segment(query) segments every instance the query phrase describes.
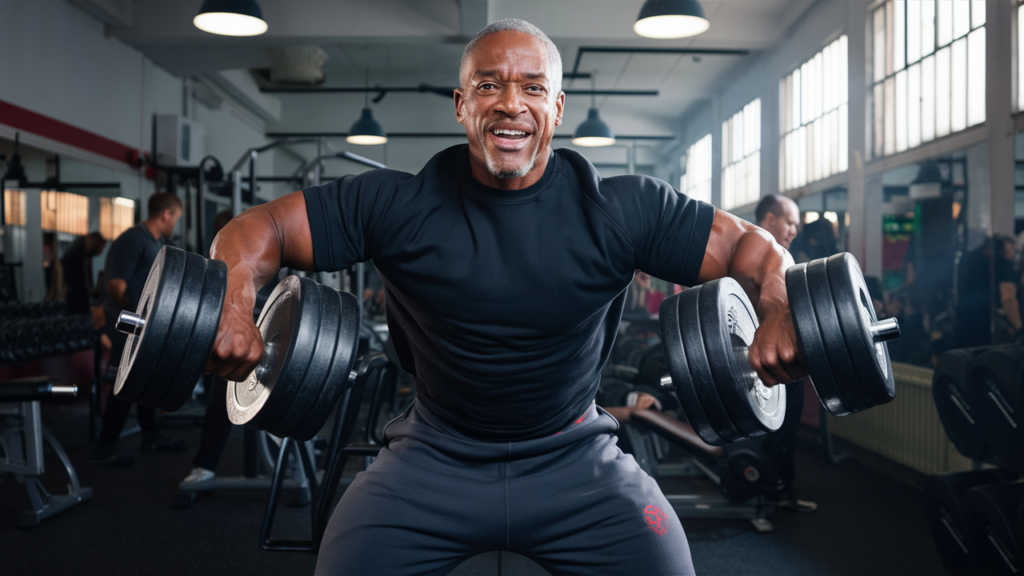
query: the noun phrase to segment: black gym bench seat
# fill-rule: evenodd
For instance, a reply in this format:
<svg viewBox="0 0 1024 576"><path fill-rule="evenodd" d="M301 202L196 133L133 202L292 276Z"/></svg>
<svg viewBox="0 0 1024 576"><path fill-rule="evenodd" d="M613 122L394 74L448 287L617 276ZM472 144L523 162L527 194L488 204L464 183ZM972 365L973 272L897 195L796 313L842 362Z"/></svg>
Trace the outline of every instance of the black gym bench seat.
<svg viewBox="0 0 1024 576"><path fill-rule="evenodd" d="M25 486L32 509L20 513L18 525L22 527L36 526L43 520L92 497L92 488L82 488L75 470L69 458L58 441L41 422L40 402L77 396L78 388L74 385L54 385L48 376L0 381L0 431L0 472L15 474L16 480ZM45 472L43 449L44 438L60 460L68 477L68 492L64 494L50 494L38 479Z"/></svg>

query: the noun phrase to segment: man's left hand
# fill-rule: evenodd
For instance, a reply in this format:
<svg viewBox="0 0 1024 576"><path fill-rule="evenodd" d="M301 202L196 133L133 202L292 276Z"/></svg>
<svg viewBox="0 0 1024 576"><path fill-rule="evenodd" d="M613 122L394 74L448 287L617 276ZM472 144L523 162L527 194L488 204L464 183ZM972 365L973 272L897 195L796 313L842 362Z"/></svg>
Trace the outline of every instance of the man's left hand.
<svg viewBox="0 0 1024 576"><path fill-rule="evenodd" d="M784 309L769 314L760 325L749 348L749 362L764 384L769 386L797 381L807 376L808 372L798 348L795 327L788 309Z"/></svg>

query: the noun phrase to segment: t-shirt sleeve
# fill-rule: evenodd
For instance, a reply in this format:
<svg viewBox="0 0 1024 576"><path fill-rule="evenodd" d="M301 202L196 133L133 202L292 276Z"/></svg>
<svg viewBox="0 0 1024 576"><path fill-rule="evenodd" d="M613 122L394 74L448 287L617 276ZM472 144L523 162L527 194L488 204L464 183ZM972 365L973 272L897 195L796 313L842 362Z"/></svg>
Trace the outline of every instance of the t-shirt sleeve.
<svg viewBox="0 0 1024 576"><path fill-rule="evenodd" d="M382 218L393 197L397 182L392 171L374 170L362 174L345 176L323 185L303 189L312 240L316 271L336 271L370 259L373 232L378 229Z"/></svg>
<svg viewBox="0 0 1024 576"><path fill-rule="evenodd" d="M710 235L715 209L712 205L692 198L676 190L666 182L651 177L639 177L627 195L632 199L630 209L623 210L627 232L631 237L637 253L637 267L647 273L667 281L686 286L696 285Z"/></svg>
<svg viewBox="0 0 1024 576"><path fill-rule="evenodd" d="M133 234L123 234L110 247L106 261L104 276L106 281L117 278L129 283L141 259L141 254L145 247L137 238L132 238Z"/></svg>

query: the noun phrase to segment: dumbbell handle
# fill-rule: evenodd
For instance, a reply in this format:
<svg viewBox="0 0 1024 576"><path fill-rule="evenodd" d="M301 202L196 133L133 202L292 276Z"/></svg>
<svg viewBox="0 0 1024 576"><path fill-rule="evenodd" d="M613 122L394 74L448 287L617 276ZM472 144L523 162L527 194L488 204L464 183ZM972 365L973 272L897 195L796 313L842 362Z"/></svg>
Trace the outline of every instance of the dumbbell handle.
<svg viewBox="0 0 1024 576"><path fill-rule="evenodd" d="M145 319L141 316L129 311L122 311L119 316L115 325L116 330L130 335L135 334L139 334L142 330L145 324Z"/></svg>
<svg viewBox="0 0 1024 576"><path fill-rule="evenodd" d="M870 331L875 342L883 342L899 338L900 336L900 328L897 318L889 318L873 323L870 327Z"/></svg>

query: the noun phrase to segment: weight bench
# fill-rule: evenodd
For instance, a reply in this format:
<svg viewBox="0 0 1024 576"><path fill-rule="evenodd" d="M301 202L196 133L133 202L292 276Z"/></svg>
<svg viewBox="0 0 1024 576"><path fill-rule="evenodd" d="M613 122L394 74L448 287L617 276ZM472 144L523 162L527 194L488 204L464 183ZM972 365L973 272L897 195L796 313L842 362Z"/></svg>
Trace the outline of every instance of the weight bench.
<svg viewBox="0 0 1024 576"><path fill-rule="evenodd" d="M652 410L637 410L631 416L631 422L664 438L695 455L686 464L672 468L665 466L659 467L659 475L696 476L705 476L721 488L726 495L664 494L680 518L709 519L748 519L759 533L772 532L773 526L765 517L775 509L767 503L759 484L764 469L759 456L749 449L741 448L727 450L705 443L689 424L660 412ZM657 460L646 454L633 454L638 459ZM719 463L718 470L713 469L707 461ZM634 447L639 447L643 453L642 443L634 442Z"/></svg>
<svg viewBox="0 0 1024 576"><path fill-rule="evenodd" d="M0 472L13 472L17 481L25 486L32 509L20 513L18 523L21 528L39 525L41 521L92 497L92 488L82 488L75 470L69 458L56 438L41 422L40 402L58 398L76 397L78 389L73 385L54 385L47 376L0 382L0 449L4 453L0 457ZM68 476L68 492L64 494L51 494L38 479L45 472L43 444L44 439L61 461Z"/></svg>

